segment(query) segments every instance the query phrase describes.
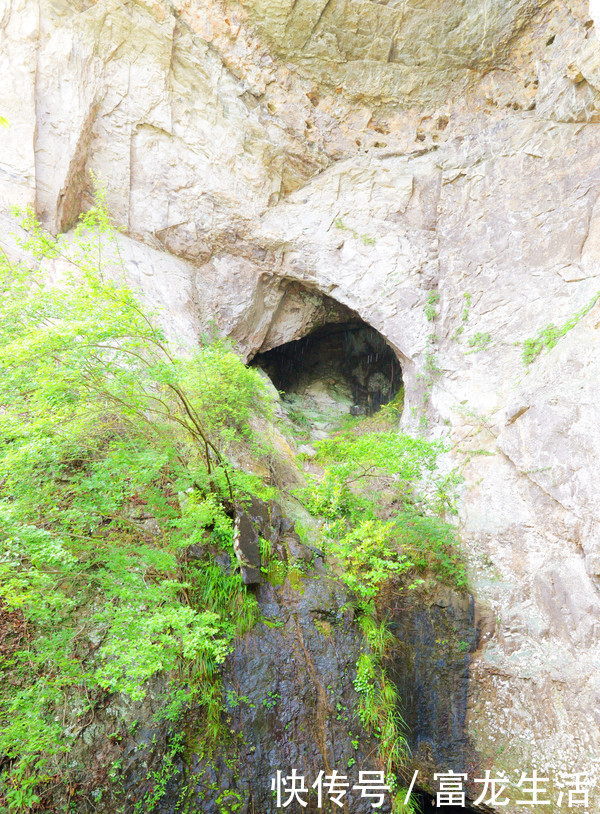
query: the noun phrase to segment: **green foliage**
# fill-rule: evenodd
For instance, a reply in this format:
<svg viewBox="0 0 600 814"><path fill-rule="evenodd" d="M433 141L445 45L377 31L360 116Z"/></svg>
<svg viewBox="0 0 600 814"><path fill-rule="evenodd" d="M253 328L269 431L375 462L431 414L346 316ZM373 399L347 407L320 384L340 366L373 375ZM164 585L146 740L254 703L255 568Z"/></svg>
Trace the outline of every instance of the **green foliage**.
<svg viewBox="0 0 600 814"><path fill-rule="evenodd" d="M600 299L600 290L592 297L590 301L561 326L557 326L551 323L543 327L535 337L525 340L523 344L522 360L526 366L530 365L544 350L548 351L555 347L559 340L575 327L579 322L595 305Z"/></svg>
<svg viewBox="0 0 600 814"><path fill-rule="evenodd" d="M462 334L469 319L470 311L472 300L472 295L466 291L463 295L463 309L461 315L461 323L455 331L452 337L454 340L459 341Z"/></svg>
<svg viewBox="0 0 600 814"><path fill-rule="evenodd" d="M281 700L281 695L276 691L270 691L267 695L262 701L262 705L265 709L270 710L274 709L277 705L278 701Z"/></svg>
<svg viewBox="0 0 600 814"><path fill-rule="evenodd" d="M24 213L22 224L29 234L23 245L45 263L39 268L16 267L0 259L0 602L23 615L29 634L3 663L0 675L0 751L11 763L0 779L0 795L10 811L22 811L38 803L43 783L68 771L63 755L69 751L77 727L58 724L74 705L89 711L91 694L119 692L141 701L152 676L175 671L190 688L165 709L172 721L192 699L205 706L207 737L217 738L223 704L218 671L235 637L249 629L260 616L255 598L248 596L238 574L228 575L211 560L210 549L230 547L232 538L231 504L253 490L254 481L231 467L226 456L237 446L262 449L250 429L253 416L269 412L263 381L256 371L246 368L226 344L218 341L179 359L134 292L125 286L114 236L100 190L99 205L85 214L72 239L54 238L43 231L30 211ZM178 552L191 544L204 547L205 559L187 566Z"/></svg>
<svg viewBox="0 0 600 814"><path fill-rule="evenodd" d="M243 440L251 442L260 450L260 442L251 429L251 418L258 413L270 414L264 382L257 370L243 365L239 357L223 342L215 342L185 366L183 380L186 389L194 399L197 413L202 416L203 425L220 449L226 449L230 443L238 443Z"/></svg>
<svg viewBox="0 0 600 814"><path fill-rule="evenodd" d="M278 558L273 556L272 546L270 541L260 537L259 542L261 561L261 571L272 585L282 585L285 581L288 571L287 565Z"/></svg>
<svg viewBox="0 0 600 814"><path fill-rule="evenodd" d="M309 512L324 519L320 547L337 558L341 566L340 577L355 594L366 647L358 659L355 686L359 695L358 712L362 725L379 739L379 754L394 790L393 811L399 814L415 814L416 804L404 803L405 794L396 788L395 773L406 763L408 749L397 689L387 675L384 664L386 652L395 640L386 625L375 620L373 601L387 581L403 576L410 589L424 581L415 577L420 572L434 572L438 578L458 587L466 585L464 565L458 551L453 527L441 519L444 512L453 511L457 475L453 472L443 475L438 468L438 457L445 450L441 442L429 442L393 431L364 432L358 427L316 443L317 454L313 460L322 467L322 477L312 478L301 495ZM390 505L395 510L390 518Z"/></svg>
<svg viewBox="0 0 600 814"><path fill-rule="evenodd" d="M372 417L375 421L381 423L390 422L397 423L401 418L404 406L405 398L405 393L404 386L401 386L398 392L391 401L381 407L379 411Z"/></svg>
<svg viewBox="0 0 600 814"><path fill-rule="evenodd" d="M341 515L352 517L364 509L359 495L352 491L352 487L372 485L374 481L387 490L388 497L405 506L426 508L431 505L443 480L437 469L437 459L444 450L443 444L438 441L431 442L394 431L382 431L362 434L358 432L347 432L318 442L316 461L324 465L324 476L321 483L314 482L306 496L310 508L312 500L317 501L315 512L331 518ZM321 494L330 495L329 504L322 498Z"/></svg>
<svg viewBox="0 0 600 814"><path fill-rule="evenodd" d="M455 529L452 525L433 515L424 515L409 510L401 513L397 516L395 524L396 536L396 544L406 551L417 571L422 573L431 572L442 581L459 589L467 588L467 575L463 558L457 545Z"/></svg>
<svg viewBox="0 0 600 814"><path fill-rule="evenodd" d="M350 513L354 504L350 491L341 473L328 468L321 478L309 477L309 487L301 492L304 502L310 513L317 517L321 516L335 522L339 518Z"/></svg>
<svg viewBox="0 0 600 814"><path fill-rule="evenodd" d="M363 602L361 606L362 614L359 619L368 649L360 655L357 662L354 684L359 696L358 712L361 722L365 728L379 739L379 752L392 793L392 814L418 814L418 804L410 800L405 804L407 790L398 787L397 772L405 765L410 752L408 743L404 734L407 728L400 710L401 700L395 685L389 678L384 665L387 653L395 641L385 622L376 620L373 602Z"/></svg>
<svg viewBox="0 0 600 814"><path fill-rule="evenodd" d="M461 317L462 322L464 323L468 322L472 300L472 295L466 291L463 295L464 302L463 309Z"/></svg>
<svg viewBox="0 0 600 814"><path fill-rule="evenodd" d="M489 332L481 333L483 332L478 332L469 339L467 343L472 350L468 353L472 353L484 350L488 347L492 340L491 334Z"/></svg>
<svg viewBox="0 0 600 814"><path fill-rule="evenodd" d="M0 603L23 616L28 633L0 667L0 751L10 762L0 778L0 800L12 813L43 805L43 786L68 778L68 754L96 699L107 693L123 693L139 703L146 695L150 679L160 673L174 681L160 715L174 726L192 703L202 708L203 748L209 750L223 735L223 690L218 669L235 641L261 619L257 601L246 590L233 566L229 574L213 559L215 550L232 550L232 506L252 493L267 493L256 477L235 470L227 458L241 447L256 455L266 451L252 428L255 415L269 416L269 402L260 374L245 367L224 341L217 341L179 359L134 292L126 287L111 224L100 192L98 205L85 215L71 239L46 234L29 210L23 217L27 248L44 263L34 270L0 263ZM452 509L455 478L441 475L436 462L444 446L390 431L362 433L360 427L319 443L316 463L323 467L323 478L311 480L303 496L309 511L324 519L323 540L344 566L343 577L363 607L390 578L421 571L432 571L453 584L464 585L464 570L456 552L454 532L439 516ZM365 613L362 627L369 650L357 673L363 723L380 737L388 770L403 760L405 748L396 692L384 673L383 658L391 634ZM174 739L142 810L157 807L175 767L181 744ZM301 574L272 558L268 541L260 541L268 579L301 581ZM185 551L191 545L200 550L190 562ZM269 709L278 702L273 692L263 703ZM122 767L115 762L112 773L117 781ZM233 811L238 801L221 801ZM436 375L433 358L427 374Z"/></svg>
<svg viewBox="0 0 600 814"><path fill-rule="evenodd" d="M374 605L373 601L366 601L361 603L360 607L362 614L359 619L359 623L363 634L367 643L375 658L381 661L395 640L393 635L384 623L378 623L375 618Z"/></svg>
<svg viewBox="0 0 600 814"><path fill-rule="evenodd" d="M361 240L364 245L375 245L376 239L373 237L366 234L361 234L352 228L346 225L343 221L341 217L335 218L334 225L335 227L343 231L347 231L351 234L354 239Z"/></svg>
<svg viewBox="0 0 600 814"><path fill-rule="evenodd" d="M299 437L305 439L310 438L310 431L311 425L310 421L302 410L296 407L288 407L287 414L294 428L294 433Z"/></svg>
<svg viewBox="0 0 600 814"><path fill-rule="evenodd" d="M361 653L357 662L354 684L359 696L358 712L361 723L367 731L373 733L380 741L380 753L387 774L392 775L395 769L405 763L409 753L408 743L402 732L407 728L400 712L400 699L395 685L388 677L383 664L386 650L394 639L383 623L377 624L371 609L363 616L362 623L370 651Z"/></svg>
<svg viewBox="0 0 600 814"><path fill-rule="evenodd" d="M141 799L137 801L134 807L134 814L143 814L154 811L166 794L168 782L172 779L177 772L176 763L177 757L183 753L185 748L183 733L176 733L171 739L167 750L163 757L161 766L157 769L150 772L149 778L152 782L152 790ZM119 776L120 765L115 772L115 776Z"/></svg>
<svg viewBox="0 0 600 814"><path fill-rule="evenodd" d="M439 293L435 291L430 291L428 294L425 307L425 316L428 321L434 321L437 317L437 305L439 301Z"/></svg>
<svg viewBox="0 0 600 814"><path fill-rule="evenodd" d="M420 814L421 809L419 804L413 797L412 795L406 803L406 797L408 793L408 789L403 787L397 789L392 800L392 814Z"/></svg>
<svg viewBox="0 0 600 814"><path fill-rule="evenodd" d="M254 708L255 704L251 700L249 697L241 695L235 690L227 690L227 704L230 709L235 709L242 704L246 705L250 708Z"/></svg>
<svg viewBox="0 0 600 814"><path fill-rule="evenodd" d="M437 352L435 348L435 336L431 335L428 339L429 345L426 355L424 368L427 385L426 386L430 389L434 379L442 372L438 363Z"/></svg>
<svg viewBox="0 0 600 814"><path fill-rule="evenodd" d="M134 700L141 700L146 694L145 681L158 672L174 668L182 660L186 661L207 658L218 664L223 662L228 650L227 641L222 635L219 624L219 616L212 613L200 613L192 608L181 605L157 606L149 614L146 610L140 617L132 617L130 606L121 602L116 610L108 605L104 609L104 614L98 614L99 621L105 622L109 632L109 640L100 650L101 663L95 677L100 685L111 691L124 692ZM164 595L165 580L156 587Z"/></svg>
<svg viewBox="0 0 600 814"><path fill-rule="evenodd" d="M435 469L437 456L444 447L439 443L429 442L393 431L383 431L375 434L345 433L319 442L317 460L330 463L340 471L354 473L355 479L372 474L375 470L406 482L420 479L425 471L431 472Z"/></svg>
<svg viewBox="0 0 600 814"><path fill-rule="evenodd" d="M425 360L423 372L417 375L417 378L422 380L424 384L422 403L422 407L423 411L420 420L420 425L423 430L426 430L428 423L426 411L430 398L434 383L442 371L438 363L438 342L434 326L434 330L427 336L427 343L425 353ZM431 322L435 322L438 316L437 305L439 301L439 293L435 291L430 291L427 298L424 311L426 319Z"/></svg>
<svg viewBox="0 0 600 814"><path fill-rule="evenodd" d="M465 571L457 546L454 528L442 519L443 514L453 512L458 478L455 472L444 475L438 470L438 457L444 450L442 442L430 442L393 431L362 433L349 431L319 442L315 459L323 468L322 477L309 479L309 486L300 493L309 512L325 519L320 545L340 559L343 565L342 579L363 599L372 598L387 579L416 571L431 571L445 581L461 587L465 585ZM390 504L396 508L392 517L382 518Z"/></svg>
<svg viewBox="0 0 600 814"><path fill-rule="evenodd" d="M216 802L220 814L237 814L243 806L245 802L245 796L239 792L234 790L226 789L217 797Z"/></svg>
<svg viewBox="0 0 600 814"><path fill-rule="evenodd" d="M376 596L382 584L393 576L399 576L414 567L406 555L399 553L395 544L394 523L387 523L372 518L362 521L338 540L331 543L330 552L342 558L346 570L341 576L342 580L364 600Z"/></svg>

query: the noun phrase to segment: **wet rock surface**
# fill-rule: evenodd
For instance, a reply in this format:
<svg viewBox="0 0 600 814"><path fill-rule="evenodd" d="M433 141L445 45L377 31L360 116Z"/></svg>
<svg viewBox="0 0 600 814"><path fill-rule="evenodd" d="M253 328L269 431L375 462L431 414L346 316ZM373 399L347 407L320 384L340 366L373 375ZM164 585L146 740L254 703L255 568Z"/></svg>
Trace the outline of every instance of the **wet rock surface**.
<svg viewBox="0 0 600 814"><path fill-rule="evenodd" d="M468 702L470 653L476 648L477 634L474 624L474 602L470 595L457 592L445 586L432 584L426 593L416 596L409 592L387 593L385 605L380 601L389 625L398 642L389 658L388 667L403 701L403 715L408 728L413 763L420 771L420 781L434 789L433 774L436 766L457 772L467 771L470 778L478 760L465 727Z"/></svg>
<svg viewBox="0 0 600 814"><path fill-rule="evenodd" d="M364 731L357 714L358 694L353 683L356 673L356 662L365 645L346 589L319 565L295 588L288 581L276 587L266 581L255 589L265 619L242 640L227 661L223 677L227 714L228 743L218 745L211 757L194 750L194 728L202 724L191 716L186 731L188 746L158 811L167 814L184 811L220 814L220 806L225 800L241 802L240 812L268 814L277 810L270 784L279 769L287 777L294 768L305 777L308 789L321 770L329 774L334 769L347 776L350 786L358 782L358 771L381 771L377 739ZM433 772L448 769L467 771L472 765L465 725L469 655L460 647L461 637L474 642L471 599L443 589L433 595L407 598L396 586L388 587L393 613L391 624L396 640L386 665L400 691L403 702L401 711L409 727L407 733L413 749L413 759L406 773L418 767L420 784L434 788ZM346 809L353 814L372 812L371 803L350 789ZM132 775L128 785L138 794L148 786L143 770ZM306 795L308 813L318 811L315 789ZM389 812L389 799L381 810ZM320 810L338 810L334 805Z"/></svg>
<svg viewBox="0 0 600 814"><path fill-rule="evenodd" d="M224 664L217 699L221 707L218 741L206 744L206 706L197 704L170 724L164 708L173 691L167 676L153 678L145 701L132 705L119 695L105 698L73 756L85 769L85 782L90 794L107 780L107 762L119 766L123 782L98 799L96 807L84 810L110 813L117 805L134 814L139 801L153 799L158 814L222 814L226 812L268 814L277 810L271 784L279 770L285 778L294 770L306 778L306 812L340 810L325 799L321 809L313 785L320 771L345 775L349 784L345 810L357 814L372 812L371 802L351 787L359 781L359 771L382 771L378 739L363 728L358 713L359 694L354 684L358 657L369 648L361 631L355 598L323 562L323 554L303 544L276 502L255 499L245 508L244 519L272 544L276 562L288 568L282 580L277 569L266 569L262 583L249 588L257 598L262 619L238 642ZM447 770L472 771L475 757L465 728L469 679L469 653L477 641L472 598L430 580L417 591L408 591L396 582L387 583L375 611L394 636L383 666L400 693L402 718L412 755L404 770L407 779L418 769L420 789L435 789L434 772ZM125 710L136 726L125 732L118 723ZM194 545L181 557L189 562L202 553ZM390 812L389 796L380 811ZM222 558L221 567L228 571L229 563Z"/></svg>
<svg viewBox="0 0 600 814"><path fill-rule="evenodd" d="M243 581L245 585L258 584L261 580L261 561L259 541L259 535L251 515L247 512L238 508L236 512L235 519L233 545L235 554L239 563Z"/></svg>

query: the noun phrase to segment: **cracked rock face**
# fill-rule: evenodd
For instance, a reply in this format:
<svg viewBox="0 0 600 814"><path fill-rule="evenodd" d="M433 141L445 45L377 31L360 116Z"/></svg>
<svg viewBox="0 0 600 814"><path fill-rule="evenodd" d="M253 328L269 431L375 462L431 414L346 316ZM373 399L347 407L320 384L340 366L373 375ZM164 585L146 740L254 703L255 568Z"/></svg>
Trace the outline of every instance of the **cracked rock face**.
<svg viewBox="0 0 600 814"><path fill-rule="evenodd" d="M517 779L521 770L600 771L600 593L600 503L596 479L600 468L600 304L585 310L600 287L600 49L594 25L599 10L577 0L435 3L428 0L382 3L252 0L245 5L207 0L81 2L4 0L0 2L2 113L12 125L0 131L0 196L3 248L16 255L8 209L13 204L33 204L51 230L67 229L90 202L90 169L103 180L111 213L128 232L121 240L131 279L154 305L161 304L169 333L192 345L212 321L237 342L245 358L301 337L323 319L340 320L348 309L381 333L400 358L406 391L403 428L417 430L433 333L438 368L426 409L427 431L450 439L449 464L462 468L460 518L483 635L471 661L468 709L469 733L487 766ZM522 361L522 344L550 322L570 329L528 367ZM427 320L424 309L431 290L438 294L436 319Z"/></svg>
<svg viewBox="0 0 600 814"><path fill-rule="evenodd" d="M175 770L156 809L159 814L172 814L186 804L189 811L220 814L228 796L243 814L274 811L270 783L279 770L290 771L292 767L307 779L307 787L322 769L336 767L349 783L345 803L353 814L370 814L371 802L351 787L358 781L358 771L380 771L376 738L365 731L355 713L360 698L354 684L356 661L363 650L363 639L348 602L349 594L319 566L302 580L302 591L292 588L288 579L278 586L265 582L256 589L256 597L268 624L256 626L228 658L223 670L228 726L227 736L208 757L201 749L175 757ZM396 637L388 670L400 679L405 701L403 711L412 728L414 762L419 768L419 783L432 783L433 766L442 765L463 772L470 756L464 732L468 678L468 656L449 644L449 635L473 636L471 608L461 595L444 588L425 599L395 592L395 601L389 605L391 629ZM151 788L168 740L168 727L153 722L147 706L159 710L159 685L136 713L144 724L124 739L122 755L125 779L126 811L135 811L134 801ZM331 802L319 806L314 792L304 795L307 814L337 810ZM97 764L96 753L81 746L78 757L89 773ZM202 710L193 710L186 721L188 730L202 731ZM111 710L100 714L96 733L107 736ZM102 801L99 812L115 811ZM389 814L389 800L380 810Z"/></svg>
<svg viewBox="0 0 600 814"><path fill-rule="evenodd" d="M250 0L247 5L260 30L281 55L297 62L304 71L322 84L338 85L355 96L370 96L377 100L395 100L401 97L426 104L438 104L454 86L467 87L473 73L481 74L503 65L509 56L511 45L542 5L538 0L515 0L509 3L482 3L477 0L463 0L448 2L393 0L383 3L349 0Z"/></svg>

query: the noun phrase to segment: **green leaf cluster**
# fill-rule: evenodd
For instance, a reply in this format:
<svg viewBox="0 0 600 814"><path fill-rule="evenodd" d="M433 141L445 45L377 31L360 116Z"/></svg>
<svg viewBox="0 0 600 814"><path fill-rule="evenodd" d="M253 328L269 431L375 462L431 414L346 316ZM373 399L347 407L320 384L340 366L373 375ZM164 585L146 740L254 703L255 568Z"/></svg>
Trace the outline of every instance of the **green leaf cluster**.
<svg viewBox="0 0 600 814"><path fill-rule="evenodd" d="M263 380L222 341L201 346L185 356L175 355L156 319L124 281L117 245L100 189L98 206L87 212L71 238L46 234L30 211L22 212L23 244L42 263L16 267L0 255L0 607L21 615L28 633L0 666L0 752L10 762L0 778L0 801L12 812L38 804L43 784L68 774L67 753L101 694L124 693L137 702L146 696L150 677L175 671L190 686L190 696L211 701L212 722L218 724L220 688L217 674L234 638L258 621L258 606L233 570L229 575L213 561L211 551L232 548L232 506L252 489L252 479L231 467L228 456L240 445L254 453L264 449L252 430L254 416L270 414ZM203 554L189 564L181 551L194 544ZM74 708L79 708L79 722L71 720Z"/></svg>
<svg viewBox="0 0 600 814"><path fill-rule="evenodd" d="M561 326L557 326L551 323L541 328L537 335L524 341L523 345L522 358L523 363L528 366L544 351L548 351L555 347L559 340L563 337L578 324L581 319L593 308L600 299L600 291L595 293L591 300L574 314Z"/></svg>
<svg viewBox="0 0 600 814"><path fill-rule="evenodd" d="M472 349L466 353L473 353L484 350L491 344L492 340L491 334L488 332L477 332L468 340L467 344Z"/></svg>
<svg viewBox="0 0 600 814"><path fill-rule="evenodd" d="M425 316L428 321L434 321L437 317L437 308L439 301L440 297L439 292L435 291L430 291L428 294L425 307Z"/></svg>
<svg viewBox="0 0 600 814"><path fill-rule="evenodd" d="M454 527L443 519L443 514L455 512L455 493L458 480L456 473L443 474L438 468L438 460L445 447L438 441L431 442L394 431L362 433L358 428L318 442L315 461L323 467L322 477L309 479L309 485L300 494L308 510L314 515L324 518L321 544L332 554L340 558L343 566L341 577L363 600L373 597L385 581L405 573L431 571L443 580L459 587L466 585L465 570L458 548Z"/></svg>
<svg viewBox="0 0 600 814"><path fill-rule="evenodd" d="M390 678L385 667L386 653L394 642L394 638L384 621L380 622L376 620L372 602L363 602L360 620L367 648L358 658L354 685L359 695L358 716L363 726L379 740L379 752L393 796L392 807L393 814L414 814L414 806L403 804L404 796L398 786L397 773L406 763L410 750L405 735L407 727L400 711L401 701L396 685Z"/></svg>
<svg viewBox="0 0 600 814"><path fill-rule="evenodd" d="M342 577L346 584L363 599L369 599L376 596L382 583L394 576L399 576L413 568L413 564L405 554L400 553L396 545L394 523L390 522L386 523L374 518L369 518L359 522L355 527L330 544L330 551L343 560L346 569Z"/></svg>

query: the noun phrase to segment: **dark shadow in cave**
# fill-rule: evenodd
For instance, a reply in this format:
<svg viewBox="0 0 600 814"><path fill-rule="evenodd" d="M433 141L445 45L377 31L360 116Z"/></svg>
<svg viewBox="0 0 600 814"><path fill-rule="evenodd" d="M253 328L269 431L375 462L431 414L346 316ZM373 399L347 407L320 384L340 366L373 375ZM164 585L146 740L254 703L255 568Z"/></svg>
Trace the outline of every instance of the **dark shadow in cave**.
<svg viewBox="0 0 600 814"><path fill-rule="evenodd" d="M433 814L436 812L443 812L443 814L458 814L468 812L489 812L492 814L492 810L487 808L483 809L478 807L474 807L466 800L464 806L456 805L449 805L445 804L439 807L435 805L436 798L427 792L417 788L411 796L411 800L417 803L420 814Z"/></svg>
<svg viewBox="0 0 600 814"><path fill-rule="evenodd" d="M321 384L326 389L336 388L340 398L348 401L348 411L355 415L371 415L394 398L402 386L402 371L396 355L379 332L360 320L338 323L329 323L318 328L303 338L283 344L273 349L256 355L251 363L261 367L268 375L277 389L287 394L309 393Z"/></svg>

